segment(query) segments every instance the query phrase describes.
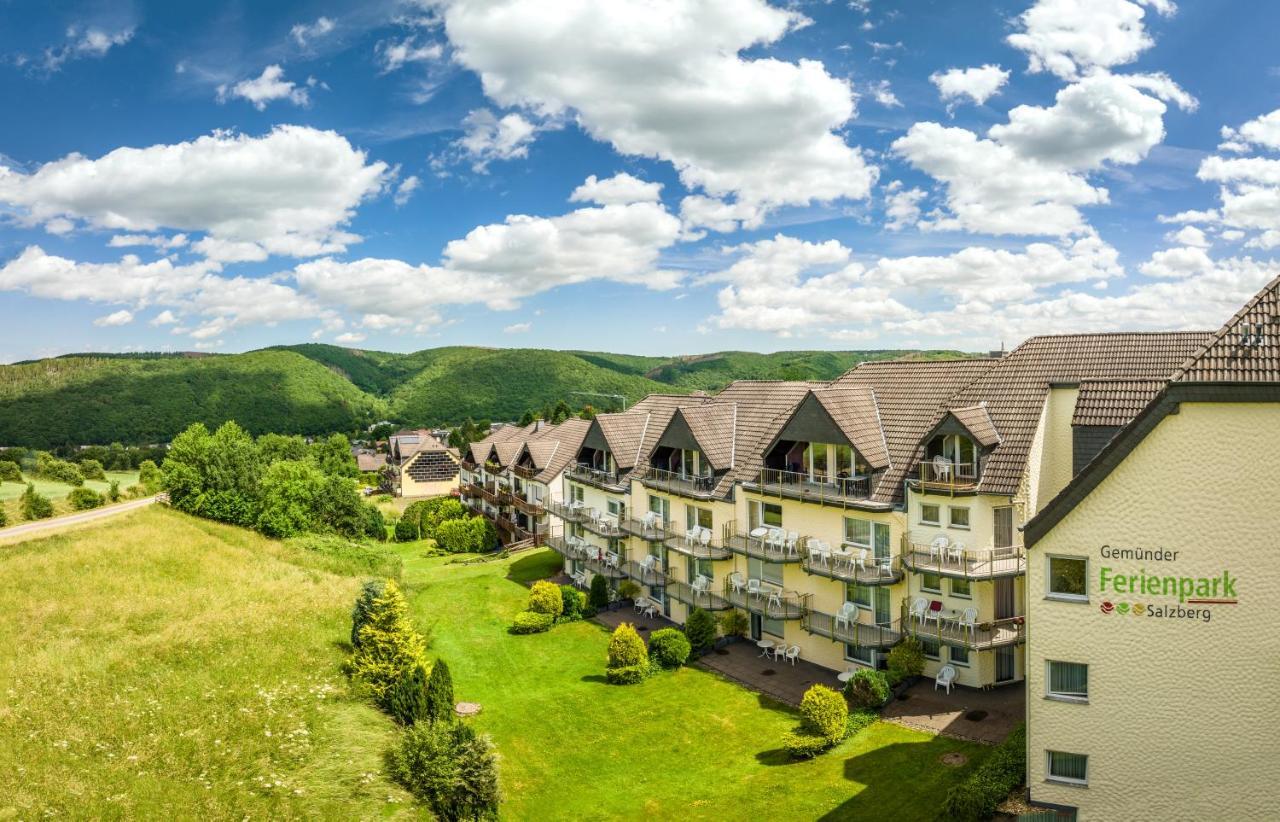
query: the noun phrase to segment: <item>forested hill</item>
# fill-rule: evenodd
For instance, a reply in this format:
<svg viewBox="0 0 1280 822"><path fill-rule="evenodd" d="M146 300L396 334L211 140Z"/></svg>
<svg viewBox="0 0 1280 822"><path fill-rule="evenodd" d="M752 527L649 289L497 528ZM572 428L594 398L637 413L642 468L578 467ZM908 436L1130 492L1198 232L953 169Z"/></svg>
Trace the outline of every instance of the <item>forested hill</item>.
<svg viewBox="0 0 1280 822"><path fill-rule="evenodd" d="M321 344L303 344L228 355L78 355L0 366L0 446L17 445L45 448L64 444L165 442L194 420L214 425L233 418L253 433L276 432L311 434L351 430L385 419L408 425L455 425L466 418L502 420L564 400L574 409L589 404L603 411L617 406L616 394L632 402L651 392L715 391L735 379L832 379L862 360L900 357L951 358L960 352L854 351L847 352L801 351L766 354L731 352L685 357L648 357L594 352L447 347L402 354L361 350Z"/></svg>

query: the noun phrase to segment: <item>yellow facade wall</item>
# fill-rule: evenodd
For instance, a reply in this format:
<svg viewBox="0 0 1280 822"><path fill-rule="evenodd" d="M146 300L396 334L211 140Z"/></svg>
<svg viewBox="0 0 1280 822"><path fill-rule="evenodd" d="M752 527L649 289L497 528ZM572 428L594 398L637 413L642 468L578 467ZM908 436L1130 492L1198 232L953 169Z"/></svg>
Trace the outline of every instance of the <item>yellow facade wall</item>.
<svg viewBox="0 0 1280 822"><path fill-rule="evenodd" d="M1276 684L1280 676L1280 633L1276 629L1275 593L1280 590L1280 508L1275 495L1280 486L1280 404L1196 403L1162 420L1124 461L1032 548L1028 574L1028 782L1032 800L1079 808L1079 819L1275 819L1280 778L1280 722L1276 718ZM1148 616L1151 605L1179 607L1178 597L1100 591L1101 568L1117 573L1217 579L1226 571L1236 580L1237 605L1180 605L1210 611L1209 620ZM1088 558L1088 602L1077 604L1046 599L1047 557L1056 555ZM1088 704L1077 704L1046 699L1046 660L1088 663ZM1047 781L1046 750L1088 755L1088 787L1074 787ZM1176 551L1173 561L1144 561L1102 557L1102 547ZM1142 617L1132 614L1133 603L1145 606ZM1111 614L1102 610L1104 600L1114 605ZM1131 613L1120 615L1118 605L1128 605Z"/></svg>
<svg viewBox="0 0 1280 822"><path fill-rule="evenodd" d="M1043 455L1039 467L1039 478L1035 510L1045 505L1064 488L1073 476L1073 434L1071 422L1079 392L1077 387L1052 388L1048 394L1042 416Z"/></svg>
<svg viewBox="0 0 1280 822"><path fill-rule="evenodd" d="M405 497L429 497L447 495L456 491L460 484L460 473L448 480L429 482L416 482L409 474L408 468L412 461L403 466L400 471L400 496ZM450 458L457 462L450 453Z"/></svg>

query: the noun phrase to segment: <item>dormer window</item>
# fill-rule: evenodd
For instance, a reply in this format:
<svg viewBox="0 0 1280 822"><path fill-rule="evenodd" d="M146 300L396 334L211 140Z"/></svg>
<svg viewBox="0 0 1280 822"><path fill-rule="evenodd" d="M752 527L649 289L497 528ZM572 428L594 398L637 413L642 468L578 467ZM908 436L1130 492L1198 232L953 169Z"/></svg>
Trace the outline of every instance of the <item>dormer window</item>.
<svg viewBox="0 0 1280 822"><path fill-rule="evenodd" d="M693 449L671 449L668 455L666 468L672 473L683 478L710 477L712 473L712 468L701 452Z"/></svg>
<svg viewBox="0 0 1280 822"><path fill-rule="evenodd" d="M939 478L948 473L957 478L975 479L978 474L978 448L971 438L958 434L942 434L931 439L926 449L925 461L935 467Z"/></svg>

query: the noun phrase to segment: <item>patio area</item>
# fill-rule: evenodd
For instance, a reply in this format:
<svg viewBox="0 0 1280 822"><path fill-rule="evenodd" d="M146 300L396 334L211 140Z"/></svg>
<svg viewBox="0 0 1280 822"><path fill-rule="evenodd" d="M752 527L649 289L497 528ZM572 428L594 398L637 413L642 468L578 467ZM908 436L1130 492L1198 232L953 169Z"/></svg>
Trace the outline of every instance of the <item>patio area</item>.
<svg viewBox="0 0 1280 822"><path fill-rule="evenodd" d="M935 690L933 678L925 678L906 691L903 699L892 700L883 710L884 720L916 729L937 733L955 738L987 744L999 744L1025 717L1025 685L1021 683L985 690L954 686L950 694L941 689Z"/></svg>

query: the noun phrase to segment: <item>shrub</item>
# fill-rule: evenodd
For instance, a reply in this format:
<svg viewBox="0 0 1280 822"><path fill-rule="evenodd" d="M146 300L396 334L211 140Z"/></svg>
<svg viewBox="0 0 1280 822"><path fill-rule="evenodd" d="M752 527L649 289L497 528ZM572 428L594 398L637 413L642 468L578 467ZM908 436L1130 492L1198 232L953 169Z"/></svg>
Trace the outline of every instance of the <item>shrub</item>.
<svg viewBox="0 0 1280 822"><path fill-rule="evenodd" d="M408 726L428 717L427 688L427 675L422 666L418 665L407 672L388 689L385 701L385 707L389 714L403 725Z"/></svg>
<svg viewBox="0 0 1280 822"><path fill-rule="evenodd" d="M725 636L735 636L740 637L745 635L749 627L749 622L745 613L737 610L729 610L722 615L720 619L721 633Z"/></svg>
<svg viewBox="0 0 1280 822"><path fill-rule="evenodd" d="M717 633L717 624L714 616L709 611L694 607L688 616L684 628L684 632L689 642L692 656L700 656L709 652L714 647Z"/></svg>
<svg viewBox="0 0 1280 822"><path fill-rule="evenodd" d="M384 543L387 539L386 522L382 511L374 505L364 505L364 526L363 530L365 537Z"/></svg>
<svg viewBox="0 0 1280 822"><path fill-rule="evenodd" d="M139 477L138 484L144 487L147 493L156 493L163 487L163 475L153 460L144 460L139 466Z"/></svg>
<svg viewBox="0 0 1280 822"><path fill-rule="evenodd" d="M846 735L848 724L848 707L842 695L836 691L823 685L814 685L809 688L802 697L800 708L802 719L801 732L820 735L826 738L830 744L838 743Z"/></svg>
<svg viewBox="0 0 1280 822"><path fill-rule="evenodd" d="M104 504L104 498L92 489L83 487L79 487L72 490L68 495L68 500L72 508L76 510L87 510L99 507Z"/></svg>
<svg viewBox="0 0 1280 822"><path fill-rule="evenodd" d="M479 537L476 527L468 520L461 520L442 521L436 529L435 539L438 547L450 553L457 553L474 552L480 549Z"/></svg>
<svg viewBox="0 0 1280 822"><path fill-rule="evenodd" d="M19 505L23 518L27 520L37 520L52 517L54 512L53 504L48 498L37 493L33 484L29 482L20 499Z"/></svg>
<svg viewBox="0 0 1280 822"><path fill-rule="evenodd" d="M620 685L637 684L643 681L649 674L649 665L636 665L632 666L611 667L606 669L606 681L610 684Z"/></svg>
<svg viewBox="0 0 1280 822"><path fill-rule="evenodd" d="M597 611L602 610L608 607L610 600L608 582L606 578L602 575L597 574L593 576L590 586L588 600L591 607Z"/></svg>
<svg viewBox="0 0 1280 822"><path fill-rule="evenodd" d="M641 588L634 580L626 579L618 587L618 595L620 599L627 599L634 600L641 592Z"/></svg>
<svg viewBox="0 0 1280 822"><path fill-rule="evenodd" d="M786 734L783 741L783 745L791 757L797 759L805 759L814 758L833 746L823 735L797 731L793 731Z"/></svg>
<svg viewBox="0 0 1280 822"><path fill-rule="evenodd" d="M583 618L587 606L587 598L585 593L580 591L573 586L568 584L560 586L560 592L562 600L562 608L561 619L565 621L571 621Z"/></svg>
<svg viewBox="0 0 1280 822"><path fill-rule="evenodd" d="M1025 727L1020 725L987 758L966 780L955 785L948 792L938 819L962 822L975 822L991 818L999 804L1023 782L1026 767L1025 750Z"/></svg>
<svg viewBox="0 0 1280 822"><path fill-rule="evenodd" d="M120 500L122 495L119 481L112 480L109 485L106 495L108 500L112 502L116 502Z"/></svg>
<svg viewBox="0 0 1280 822"><path fill-rule="evenodd" d="M908 635L897 645L891 649L887 656L887 666L891 675L896 675L898 682L908 677L922 675L925 661L922 647L918 639L913 636Z"/></svg>
<svg viewBox="0 0 1280 822"><path fill-rule="evenodd" d="M849 699L850 704L857 709L878 709L886 703L890 696L890 690L885 675L880 671L868 668L859 668L848 681L845 686L845 692Z"/></svg>
<svg viewBox="0 0 1280 822"><path fill-rule="evenodd" d="M689 659L691 647L690 642L683 632L674 628L664 628L654 632L650 637L648 651L651 661L665 668L676 668L684 664Z"/></svg>
<svg viewBox="0 0 1280 822"><path fill-rule="evenodd" d="M0 460L0 482L20 482L22 478L21 470L19 464L15 462L7 460Z"/></svg>
<svg viewBox="0 0 1280 822"><path fill-rule="evenodd" d="M369 622L373 604L383 593L386 583L385 579L373 579L364 583L353 608L352 617L351 645L357 650L361 644L360 631Z"/></svg>
<svg viewBox="0 0 1280 822"><path fill-rule="evenodd" d="M8 522L7 515L3 507L4 506L0 506L0 528L7 526Z"/></svg>
<svg viewBox="0 0 1280 822"><path fill-rule="evenodd" d="M420 537L420 527L416 522L408 518L403 517L395 523L394 534L395 542L409 542L418 540Z"/></svg>
<svg viewBox="0 0 1280 822"><path fill-rule="evenodd" d="M426 704L427 716L430 722L451 721L454 716L455 701L451 676L449 669L445 661L441 659L436 661L426 685Z"/></svg>
<svg viewBox="0 0 1280 822"><path fill-rule="evenodd" d="M563 598L558 586L546 580L539 580L533 584L529 595L528 610L535 612L549 615L554 619L563 612Z"/></svg>
<svg viewBox="0 0 1280 822"><path fill-rule="evenodd" d="M38 452L36 460L35 472L38 476L72 485L78 487L83 485L84 477L79 467L71 463L60 460L48 452Z"/></svg>
<svg viewBox="0 0 1280 822"><path fill-rule="evenodd" d="M417 724L405 730L399 745L389 755L389 771L392 778L429 806L436 818L445 822L497 819L500 795L496 755L488 738L479 736L465 723Z"/></svg>
<svg viewBox="0 0 1280 822"><path fill-rule="evenodd" d="M351 661L352 672L368 687L371 694L382 704L388 689L415 667L424 663L425 641L413 626L408 614L408 606L398 586L391 580L386 580L382 594L370 603L367 621L359 631L359 645Z"/></svg>
<svg viewBox="0 0 1280 822"><path fill-rule="evenodd" d="M510 629L510 633L522 635L545 632L552 627L554 620L551 615L530 611L522 611L517 614Z"/></svg>
<svg viewBox="0 0 1280 822"><path fill-rule="evenodd" d="M622 622L612 634L608 648L606 679L613 684L633 684L644 679L648 672L648 654L645 644L631 624Z"/></svg>
<svg viewBox="0 0 1280 822"><path fill-rule="evenodd" d="M79 462L79 467L83 478L106 481L105 472L102 463L97 460L91 459L84 459Z"/></svg>
<svg viewBox="0 0 1280 822"><path fill-rule="evenodd" d="M878 712L860 709L850 712L847 731L847 735L851 736L874 724L880 718Z"/></svg>

